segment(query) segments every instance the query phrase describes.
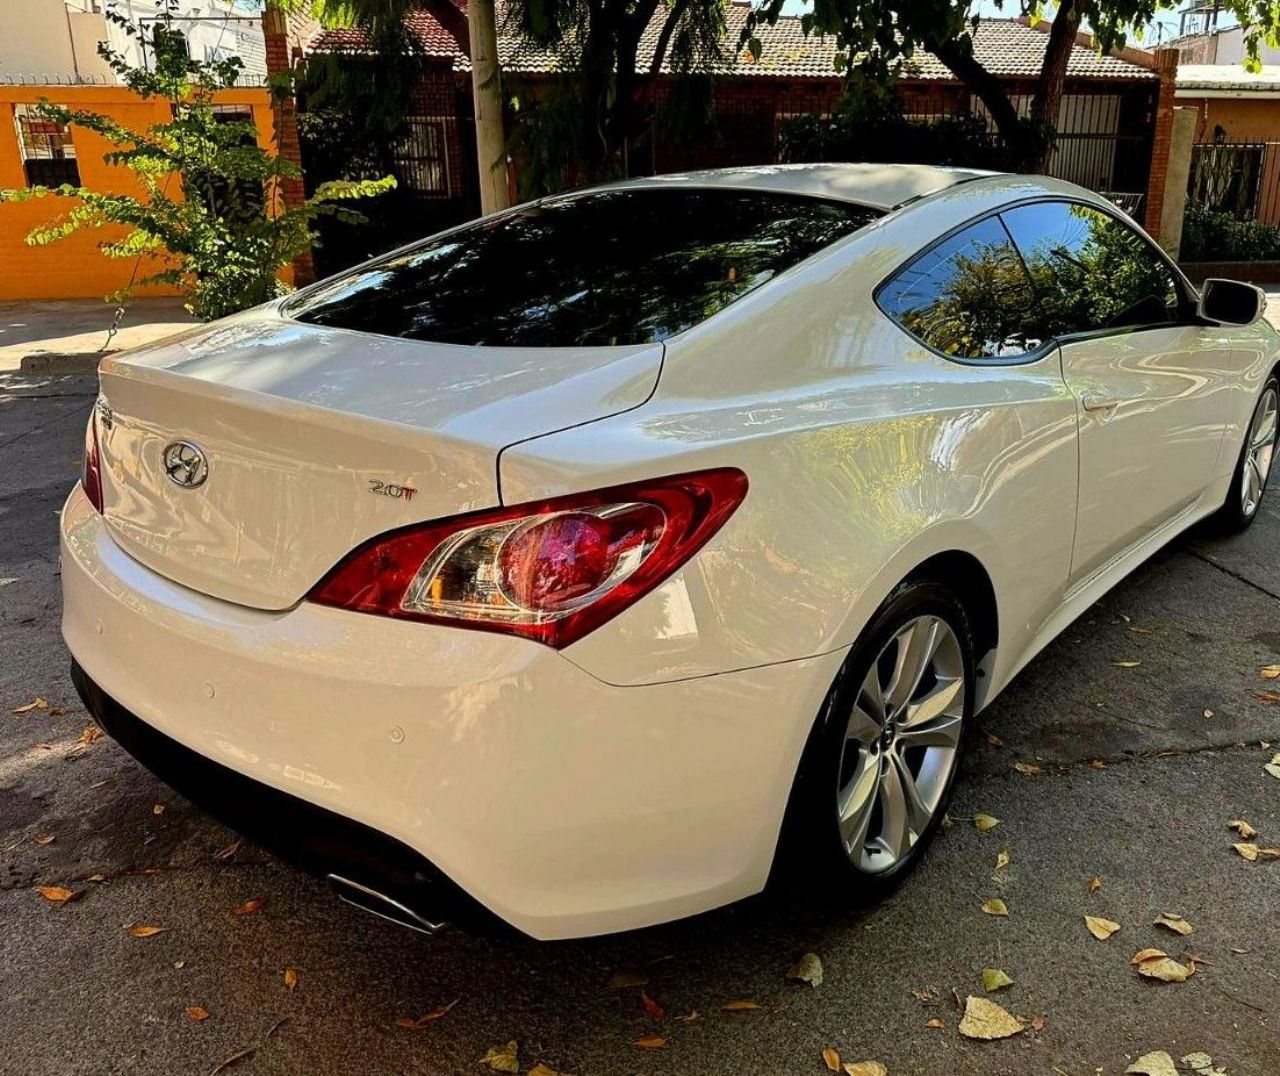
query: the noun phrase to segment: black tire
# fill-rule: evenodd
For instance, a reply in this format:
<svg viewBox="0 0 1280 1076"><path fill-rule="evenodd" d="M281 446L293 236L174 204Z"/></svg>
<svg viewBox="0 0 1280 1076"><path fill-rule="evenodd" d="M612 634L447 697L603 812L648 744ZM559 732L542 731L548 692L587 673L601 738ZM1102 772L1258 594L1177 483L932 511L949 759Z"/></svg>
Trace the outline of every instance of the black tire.
<svg viewBox="0 0 1280 1076"><path fill-rule="evenodd" d="M1273 399L1280 395L1280 386L1273 373L1267 379L1260 393L1247 425L1229 489L1223 504L1211 518L1214 527L1224 533L1239 533L1251 525L1258 515L1258 509L1265 494L1265 483L1251 509L1247 508L1241 492L1251 449L1250 443L1255 423L1270 393ZM1274 452L1280 430L1280 424L1272 435L1271 444Z"/></svg>
<svg viewBox="0 0 1280 1076"><path fill-rule="evenodd" d="M942 824L961 765L968 730L972 727L975 675L972 635L965 609L943 585L925 578L902 582L885 601L844 662L806 744L786 812L772 883L775 889L800 889L811 894L817 889L840 905L862 905L884 898L898 886L923 855ZM873 663L906 625L922 615L943 619L958 641L964 672L963 713L960 736L950 773L931 819L904 856L886 870L870 873L853 861L838 830L837 799L849 715Z"/></svg>

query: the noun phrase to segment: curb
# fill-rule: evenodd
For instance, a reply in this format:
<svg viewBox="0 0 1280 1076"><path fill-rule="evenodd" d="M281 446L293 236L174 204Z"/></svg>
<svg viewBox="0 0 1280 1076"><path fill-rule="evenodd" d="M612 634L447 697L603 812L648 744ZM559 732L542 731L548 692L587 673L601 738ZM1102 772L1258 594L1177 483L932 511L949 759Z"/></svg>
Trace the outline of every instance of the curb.
<svg viewBox="0 0 1280 1076"><path fill-rule="evenodd" d="M107 351L81 352L34 352L21 357L18 368L22 373L45 374L72 374L91 375L96 373L100 361L119 349L114 349Z"/></svg>

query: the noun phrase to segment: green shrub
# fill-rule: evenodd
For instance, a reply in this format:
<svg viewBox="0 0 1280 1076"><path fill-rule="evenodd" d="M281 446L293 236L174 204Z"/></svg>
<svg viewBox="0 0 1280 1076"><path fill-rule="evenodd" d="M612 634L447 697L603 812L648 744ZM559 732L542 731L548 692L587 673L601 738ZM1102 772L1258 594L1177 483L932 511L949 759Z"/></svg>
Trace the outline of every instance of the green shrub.
<svg viewBox="0 0 1280 1076"><path fill-rule="evenodd" d="M1249 220L1241 220L1227 213L1196 205L1188 205L1185 215L1180 252L1180 258L1185 261L1247 261L1280 260L1280 226Z"/></svg>

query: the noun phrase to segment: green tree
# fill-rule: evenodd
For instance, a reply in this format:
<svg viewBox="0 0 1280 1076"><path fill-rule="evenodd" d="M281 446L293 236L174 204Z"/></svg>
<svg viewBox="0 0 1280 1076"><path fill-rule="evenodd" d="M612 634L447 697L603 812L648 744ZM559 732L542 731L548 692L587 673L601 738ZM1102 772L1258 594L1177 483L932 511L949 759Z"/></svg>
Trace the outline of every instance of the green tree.
<svg viewBox="0 0 1280 1076"><path fill-rule="evenodd" d="M1175 10L1179 0L1058 0L1049 30L1047 46L1027 120L1018 115L1007 84L992 74L973 54L973 34L980 20L972 0L813 0L802 18L806 32L834 36L840 53L837 63L856 91L866 92L887 84L897 66L921 48L933 53L986 107L1021 169L1043 171L1052 148L1053 130L1063 92L1068 61L1078 31L1086 22L1092 29L1096 46L1105 51L1123 44L1126 38L1141 34L1159 12ZM1247 66L1257 69L1262 44L1280 45L1280 0L1222 0L1221 9L1235 16L1246 29ZM743 37L745 45L758 55L762 46L756 32L762 24L773 24L781 14L784 0L762 0L752 9ZM1043 0L1016 0L1015 11L1038 21L1044 16Z"/></svg>
<svg viewBox="0 0 1280 1076"><path fill-rule="evenodd" d="M545 114L572 157L580 158L585 177L592 178L625 171L628 145L646 130L656 114L654 91L658 75L667 61L679 77L706 74L720 57L725 39L725 0L523 0L511 5L509 17L527 42L556 53L563 76L558 98ZM653 53L644 71L638 69L641 40L661 11ZM698 87L700 80L681 78L680 82ZM572 122L566 124L565 104ZM678 98L676 108L688 104Z"/></svg>
<svg viewBox="0 0 1280 1076"><path fill-rule="evenodd" d="M281 180L298 177L297 167L259 144L256 126L247 120L224 121L214 106L218 91L235 85L242 65L238 58L208 62L189 60L182 35L161 20L147 36L151 68L130 66L120 54L101 43L98 50L125 84L144 99L166 98L173 118L137 132L106 115L42 102L39 109L46 118L94 132L114 147L104 160L132 171L142 189L142 196L102 193L71 185L0 191L0 202L52 198L75 200L69 210L31 231L26 240L33 245L49 244L84 230L124 225L125 235L99 244L104 256L145 262L148 270L119 294L121 298L143 284L168 284L180 287L188 297L188 309L202 319L214 319L282 294L278 271L311 246L315 219L327 213L356 224L364 218L344 203L377 194L395 185L392 178L326 182L302 206L284 207L279 190ZM125 17L107 13L125 32L137 37L143 32ZM276 80L270 92L277 97L293 92L287 80Z"/></svg>

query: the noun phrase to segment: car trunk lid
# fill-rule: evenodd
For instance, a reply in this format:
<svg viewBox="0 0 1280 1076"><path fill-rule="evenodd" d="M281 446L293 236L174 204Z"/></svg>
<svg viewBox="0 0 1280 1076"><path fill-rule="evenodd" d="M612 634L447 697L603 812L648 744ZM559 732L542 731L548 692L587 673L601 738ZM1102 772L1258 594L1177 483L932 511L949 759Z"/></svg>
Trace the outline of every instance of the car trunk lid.
<svg viewBox="0 0 1280 1076"><path fill-rule="evenodd" d="M136 559L166 577L206 594L261 609L286 609L300 600L331 566L362 541L399 526L498 504L497 455L511 443L636 407L651 395L661 365L662 345L601 348L504 349L432 344L299 324L268 310L255 311L101 363L100 437L106 522L116 541ZM207 463L207 476L196 484L181 460L166 474L166 449L181 442L193 447Z"/></svg>

